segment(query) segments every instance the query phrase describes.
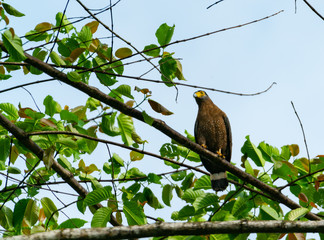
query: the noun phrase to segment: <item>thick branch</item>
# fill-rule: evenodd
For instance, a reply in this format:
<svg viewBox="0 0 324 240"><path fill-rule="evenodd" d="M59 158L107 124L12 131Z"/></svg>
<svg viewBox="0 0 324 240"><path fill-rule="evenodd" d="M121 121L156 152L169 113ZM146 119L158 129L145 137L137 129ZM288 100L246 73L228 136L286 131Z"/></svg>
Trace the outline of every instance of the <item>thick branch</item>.
<svg viewBox="0 0 324 240"><path fill-rule="evenodd" d="M43 159L44 150L41 148L27 136L27 134L6 118L0 113L0 124L16 137L19 141L36 155L39 159ZM54 160L52 167L52 169L58 173L62 178L67 183L82 197L84 197L88 194L87 190L83 188L81 184L73 177L73 174L64 168L58 163ZM114 217L115 216L111 215L111 224L115 226L120 226L120 225ZM101 208L103 206L100 204L96 204L94 207L97 209Z"/></svg>
<svg viewBox="0 0 324 240"><path fill-rule="evenodd" d="M6 238L8 240L23 240L27 239L34 240L38 239L39 240L46 239L50 240L58 239L62 240L81 239L85 240L98 239L121 239L130 238L153 237L165 236L188 235L228 234L251 233L269 233L312 232L324 232L324 221L310 221L306 222L298 221L252 221L241 220L237 221L207 222L168 223L160 223L138 226L125 226L110 228L72 229L58 230L26 236L18 236Z"/></svg>
<svg viewBox="0 0 324 240"><path fill-rule="evenodd" d="M292 209L300 208L301 206L282 194L281 192L257 179L219 157L218 155L207 150L182 135L173 129L160 119L152 118L153 122L152 126L158 130L184 146L197 153L204 156L211 161L223 167L228 171L240 178L244 181L256 187L275 198L281 203ZM71 86L100 101L125 114L135 118L143 122L145 122L141 111L134 109L102 92L98 89L92 86L90 86L82 82L73 82L68 79L66 74L54 68L34 57L25 53L26 58L25 62L37 68L47 74ZM305 216L311 220L321 220L321 218L310 212ZM4 48L3 42L0 42L0 47Z"/></svg>

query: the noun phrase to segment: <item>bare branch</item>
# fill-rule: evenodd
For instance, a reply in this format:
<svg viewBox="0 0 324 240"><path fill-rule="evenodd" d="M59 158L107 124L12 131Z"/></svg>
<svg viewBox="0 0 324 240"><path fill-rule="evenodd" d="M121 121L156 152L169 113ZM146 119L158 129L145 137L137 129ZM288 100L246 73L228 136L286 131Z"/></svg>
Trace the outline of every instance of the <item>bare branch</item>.
<svg viewBox="0 0 324 240"><path fill-rule="evenodd" d="M304 141L306 150L309 163L309 173L311 173L311 167L310 158L307 142L304 129L303 126L303 125L299 116L292 101L291 102L292 106L297 117L302 131Z"/></svg>

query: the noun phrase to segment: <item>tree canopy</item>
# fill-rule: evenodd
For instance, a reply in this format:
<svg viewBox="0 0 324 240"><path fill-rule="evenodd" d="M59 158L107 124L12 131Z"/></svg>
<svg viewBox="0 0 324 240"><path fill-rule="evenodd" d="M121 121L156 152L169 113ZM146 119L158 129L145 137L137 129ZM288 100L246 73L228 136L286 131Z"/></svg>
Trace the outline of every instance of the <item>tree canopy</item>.
<svg viewBox="0 0 324 240"><path fill-rule="evenodd" d="M103 238L111 236L116 238L151 237L155 239L210 239L248 239L250 233L257 233L257 239L305 239L307 232L316 232L324 239L322 222L311 223L310 220L322 220L324 204L324 155L302 157L297 143L275 146L263 141L256 144L248 134L241 149L241 160L235 159L232 164L195 143L191 128L181 133L167 119L174 114L171 106L165 106L156 98L149 87L141 87L139 83L159 84L165 93L166 99L174 96L167 91L175 91L175 103L180 93L179 88L184 87L197 88L231 94L256 96L270 91L274 83L270 84L265 90L249 94L225 91L188 82L180 55L173 51L172 46L265 21L270 21L283 11L278 11L251 21L175 41L173 37L178 30L175 25L162 22L151 34L154 41L137 46L114 30L113 9L121 1L116 1L103 8L91 9L79 0L74 2L87 14L72 18L66 12L69 6L69 0L50 22L41 20L36 26L24 25L26 32L23 36L17 34L10 20L25 17L24 9L1 1L1 47L0 82L13 82L13 87L1 89L1 93L23 89L29 93L34 105L27 105L25 99L17 94L18 104L13 100L0 99L0 223L3 236L28 235L50 231L54 239L69 229L86 227L97 228L112 227L109 233L96 232ZM222 165L228 172L229 187L223 192L212 192L209 175L201 165L199 155L206 156L214 164ZM60 93L67 96L65 102L59 102L52 94L56 91L54 82L69 90ZM157 136L153 133L158 131L161 141L155 152L146 149ZM143 63L150 68L139 76L131 72ZM71 105L73 91L82 93L83 100L76 100L78 106ZM45 91L41 100L27 89ZM100 17L101 13L111 15L110 24L105 23ZM14 79L18 77L32 80L15 84ZM161 79L154 79L145 76L154 71ZM164 214L169 222L159 215L161 209L167 209ZM72 211L78 211L83 217L75 217ZM49 87L39 87L47 83ZM73 210L65 211L72 206Z"/></svg>

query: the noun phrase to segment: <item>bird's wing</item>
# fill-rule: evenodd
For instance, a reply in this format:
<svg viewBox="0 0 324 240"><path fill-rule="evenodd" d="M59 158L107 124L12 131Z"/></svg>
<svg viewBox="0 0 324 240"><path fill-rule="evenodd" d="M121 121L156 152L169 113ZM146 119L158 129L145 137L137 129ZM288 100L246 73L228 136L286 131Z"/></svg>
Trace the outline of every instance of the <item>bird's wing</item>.
<svg viewBox="0 0 324 240"><path fill-rule="evenodd" d="M230 123L228 118L226 115L223 117L226 129L227 137L227 146L225 156L226 156L226 160L229 161L231 160L232 144L232 135Z"/></svg>

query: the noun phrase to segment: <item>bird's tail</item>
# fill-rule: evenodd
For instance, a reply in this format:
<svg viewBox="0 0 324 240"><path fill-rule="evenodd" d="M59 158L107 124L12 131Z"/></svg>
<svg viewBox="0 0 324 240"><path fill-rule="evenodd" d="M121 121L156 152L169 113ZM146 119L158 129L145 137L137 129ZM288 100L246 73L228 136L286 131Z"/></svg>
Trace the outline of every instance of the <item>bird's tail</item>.
<svg viewBox="0 0 324 240"><path fill-rule="evenodd" d="M210 174L211 184L213 190L217 191L221 191L225 190L228 185L227 175L226 172L218 172L220 173L216 173Z"/></svg>

